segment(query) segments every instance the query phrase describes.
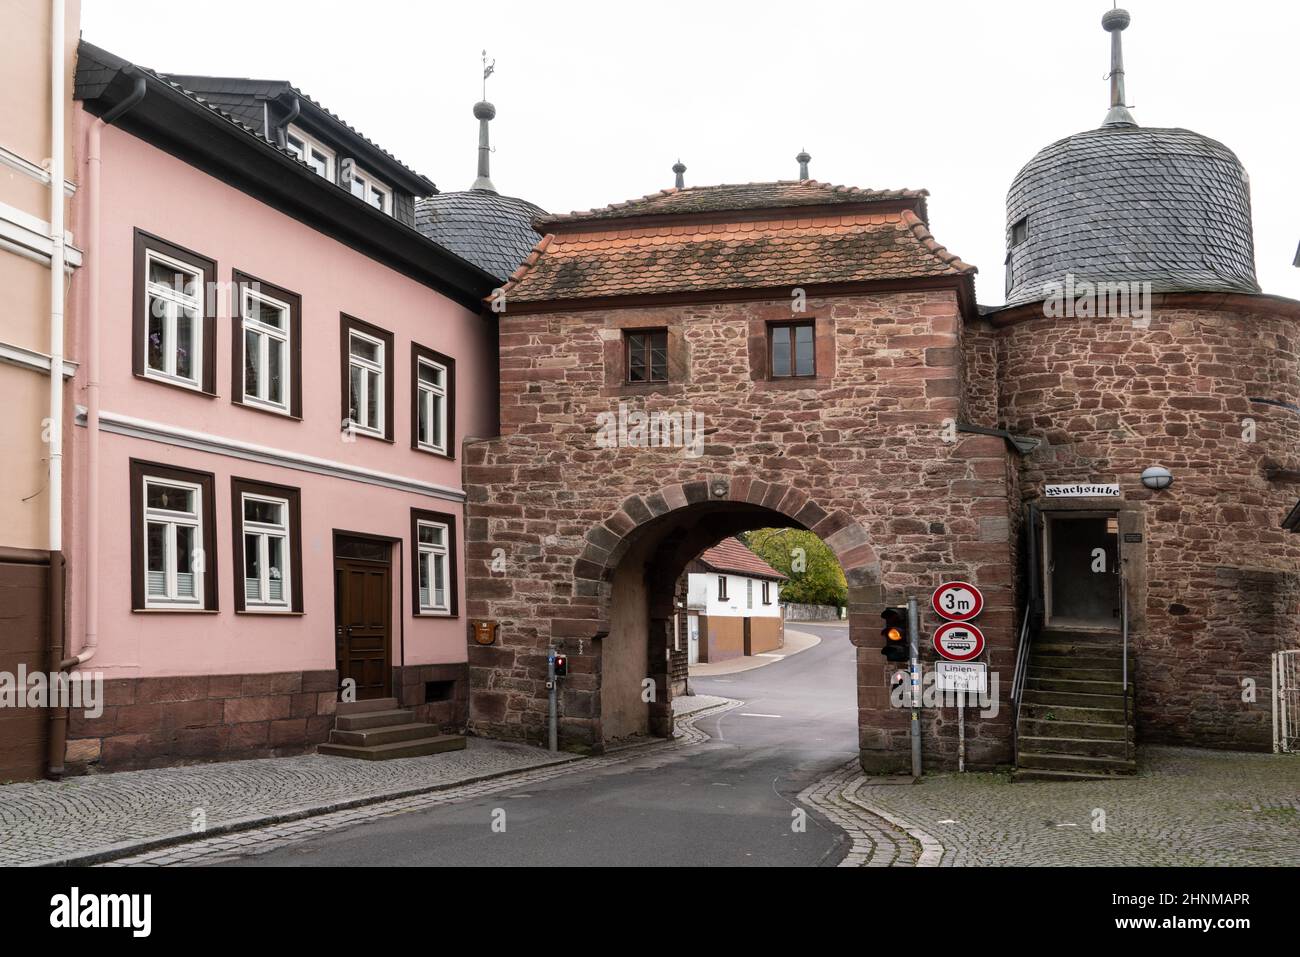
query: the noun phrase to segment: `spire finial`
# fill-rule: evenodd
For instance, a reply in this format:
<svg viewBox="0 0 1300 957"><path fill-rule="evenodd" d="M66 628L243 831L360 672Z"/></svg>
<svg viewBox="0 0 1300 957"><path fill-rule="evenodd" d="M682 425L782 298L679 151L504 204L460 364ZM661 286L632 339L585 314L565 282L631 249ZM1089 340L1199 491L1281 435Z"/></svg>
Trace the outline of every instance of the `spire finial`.
<svg viewBox="0 0 1300 957"><path fill-rule="evenodd" d="M672 168L675 175L675 188L680 189L685 188L684 178L684 174L687 168L679 158Z"/></svg>
<svg viewBox="0 0 1300 957"><path fill-rule="evenodd" d="M1102 27L1111 34L1110 107L1103 124L1104 127L1137 125L1126 105L1121 33L1130 23L1130 15L1126 10L1116 7L1102 15Z"/></svg>
<svg viewBox="0 0 1300 957"><path fill-rule="evenodd" d="M810 179L809 170L809 164L811 157L806 150L801 150L799 154L795 157L799 165L799 177L800 181L806 181Z"/></svg>
<svg viewBox="0 0 1300 957"><path fill-rule="evenodd" d="M489 163L491 150L489 136L489 123L495 116L495 106L486 100L486 80L495 70L495 60L489 61L484 49L482 53L483 71L483 99L474 105L473 113L480 123L478 155L477 177L471 186L471 190L480 190L495 193L496 189L489 177Z"/></svg>

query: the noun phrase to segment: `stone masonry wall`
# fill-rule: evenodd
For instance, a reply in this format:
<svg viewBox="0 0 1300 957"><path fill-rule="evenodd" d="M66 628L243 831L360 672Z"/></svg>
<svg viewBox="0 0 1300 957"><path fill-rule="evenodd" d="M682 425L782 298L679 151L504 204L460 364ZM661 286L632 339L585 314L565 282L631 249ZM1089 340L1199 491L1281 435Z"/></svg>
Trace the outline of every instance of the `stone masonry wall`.
<svg viewBox="0 0 1300 957"><path fill-rule="evenodd" d="M957 301L952 291L936 290L809 300L807 315L817 319L818 379L773 383L762 376L765 322L791 319L790 299L501 316L501 438L466 444L468 616L499 621L499 639L493 646L470 645L470 730L540 741L546 716L545 654L554 641L572 657L561 701L561 746L600 747L600 639L609 622L609 578L627 543L655 521L670 521L692 503L760 505L816 531L835 549L850 579L850 631L858 652L860 746L865 760L874 765L907 764L907 714L889 707L886 664L879 653L880 599L923 598L947 576L974 581L985 591L987 607L979 622L990 640L992 668L1002 671L1004 699L1014 661L1006 447L1000 439L969 435L945 443L940 423L957 416L960 397ZM676 448L597 448L598 414L616 412L622 402L632 409L701 413L708 433L700 458ZM671 382L653 387L623 385L618 369L624 328L668 328ZM974 765L1005 763L1011 758L1006 702L997 718L984 721L968 714L969 758ZM942 763L953 760L956 735L951 713L926 713L927 752ZM491 563L499 548L507 570L494 574Z"/></svg>
<svg viewBox="0 0 1300 957"><path fill-rule="evenodd" d="M337 673L331 670L283 673L110 679L104 682L105 709L99 718L86 718L81 710L71 710L66 751L66 767L69 773L167 766L201 760L267 757L299 753L325 741L333 725L338 689Z"/></svg>
<svg viewBox="0 0 1300 957"><path fill-rule="evenodd" d="M1300 326L1276 309L1236 313L1214 308L1157 308L1146 329L1126 319L1035 319L1000 330L1000 423L1009 429L1044 438L1047 444L1023 460L1023 497L1037 498L1046 482L1119 482L1126 501L1143 503L1146 533L1145 549L1145 592L1129 599L1145 616L1145 629L1133 636L1137 673L1139 740L1253 748L1270 747L1269 652L1300 646L1296 596L1300 540L1278 526L1300 494L1295 478L1277 470L1296 469L1300 455L1300 415L1290 410L1250 401L1253 397L1300 403ZM1168 490L1149 492L1138 480L1141 470L1156 463L1171 469L1175 481ZM1256 702L1242 701L1242 680L1249 677L1259 688Z"/></svg>

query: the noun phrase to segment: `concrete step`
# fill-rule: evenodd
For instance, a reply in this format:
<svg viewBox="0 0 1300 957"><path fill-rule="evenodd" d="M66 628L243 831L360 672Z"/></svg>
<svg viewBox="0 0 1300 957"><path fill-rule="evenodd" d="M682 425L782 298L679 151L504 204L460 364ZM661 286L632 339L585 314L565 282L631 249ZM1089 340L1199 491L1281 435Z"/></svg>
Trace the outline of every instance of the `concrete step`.
<svg viewBox="0 0 1300 957"><path fill-rule="evenodd" d="M394 697L386 697L349 702L338 702L335 714L344 715L358 714L367 712L393 710L399 707L399 701Z"/></svg>
<svg viewBox="0 0 1300 957"><path fill-rule="evenodd" d="M1051 640L1040 637L1033 642L1030 655L1053 656L1091 656L1109 659L1120 660L1123 655L1122 643L1116 642L1087 642ZM1130 657L1133 650L1130 646Z"/></svg>
<svg viewBox="0 0 1300 957"><path fill-rule="evenodd" d="M1066 654L1043 654L1036 645L1031 649L1028 663L1030 667L1042 666L1055 668L1074 667L1103 668L1122 668L1122 655L1118 652L1112 655L1092 653ZM1133 663L1134 657L1130 654L1130 668Z"/></svg>
<svg viewBox="0 0 1300 957"><path fill-rule="evenodd" d="M1021 721L1038 720L1061 722L1080 722L1122 726L1124 721L1124 713L1121 699L1117 699L1115 708L1067 706L1049 703L1036 703L1026 699L1021 710Z"/></svg>
<svg viewBox="0 0 1300 957"><path fill-rule="evenodd" d="M1086 629L1046 628L1040 631L1038 636L1039 640L1047 642L1067 642L1085 644L1119 644L1122 640L1122 631L1117 627L1113 629Z"/></svg>
<svg viewBox="0 0 1300 957"><path fill-rule="evenodd" d="M1134 774L1136 770L1136 760L1119 757L1090 756L1067 753L1022 753L1018 756L1017 767L1023 769L1034 769L1050 771L1080 771L1092 774L1116 776Z"/></svg>
<svg viewBox="0 0 1300 957"><path fill-rule="evenodd" d="M1126 691L1121 681L1106 681L1059 678L1043 678L1030 674L1026 680L1026 690L1048 691L1087 694L1123 696ZM1131 682L1129 688L1130 694L1133 686Z"/></svg>
<svg viewBox="0 0 1300 957"><path fill-rule="evenodd" d="M1079 755L1091 757L1106 757L1124 759L1128 757L1130 742L1121 739L1109 740L1085 738L1027 736L1018 737L1018 765L1025 766L1025 757L1037 754L1062 755Z"/></svg>
<svg viewBox="0 0 1300 957"><path fill-rule="evenodd" d="M1026 706L1033 705L1053 705L1061 707L1072 707L1111 710L1121 711L1121 721L1124 707L1123 695L1117 694L1102 694L1065 692L1042 689L1026 686L1023 699Z"/></svg>
<svg viewBox="0 0 1300 957"><path fill-rule="evenodd" d="M1075 660L1066 658L1058 665L1047 665L1031 661L1027 671L1027 678L1103 681L1122 683L1123 673L1121 667L1099 667L1080 664Z"/></svg>
<svg viewBox="0 0 1300 957"><path fill-rule="evenodd" d="M1047 737L1056 737L1120 741L1124 739L1126 729L1122 722L1122 712L1116 712L1119 717L1115 720L1104 723L1099 722L1026 718L1022 712L1019 730L1020 736ZM1131 742L1135 737L1134 730L1130 725L1127 737Z"/></svg>
<svg viewBox="0 0 1300 957"><path fill-rule="evenodd" d="M408 724L412 722L413 716L411 711L399 709L391 709L349 714L336 715L335 728L339 730L351 731Z"/></svg>
<svg viewBox="0 0 1300 957"><path fill-rule="evenodd" d="M1032 768L1017 768L1012 773L1011 777L1013 782L1077 782L1105 780L1113 780L1116 775L1064 770L1051 770Z"/></svg>
<svg viewBox="0 0 1300 957"><path fill-rule="evenodd" d="M355 730L334 729L330 735L330 743L363 747L426 738L436 731L435 726L425 723L410 723Z"/></svg>
<svg viewBox="0 0 1300 957"><path fill-rule="evenodd" d="M461 735L434 735L427 737L376 745L362 746L328 743L319 745L317 751L321 754L367 760L385 760L421 756L463 749L467 746L467 739Z"/></svg>

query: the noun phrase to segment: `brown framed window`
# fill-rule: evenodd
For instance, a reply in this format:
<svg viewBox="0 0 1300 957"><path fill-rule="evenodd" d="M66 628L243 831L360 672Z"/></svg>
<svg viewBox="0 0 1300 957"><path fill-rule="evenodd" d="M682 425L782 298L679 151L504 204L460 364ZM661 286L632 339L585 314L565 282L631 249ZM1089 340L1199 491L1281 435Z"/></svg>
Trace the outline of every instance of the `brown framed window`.
<svg viewBox="0 0 1300 957"><path fill-rule="evenodd" d="M157 383L215 396L216 327L215 261L138 229L134 233L134 266L132 363L134 375Z"/></svg>
<svg viewBox="0 0 1300 957"><path fill-rule="evenodd" d="M718 601L725 601L729 600L728 596L727 581L727 576L723 575L718 575Z"/></svg>
<svg viewBox="0 0 1300 957"><path fill-rule="evenodd" d="M814 323L809 321L770 323L768 329L769 371L772 378L814 377L816 373Z"/></svg>
<svg viewBox="0 0 1300 957"><path fill-rule="evenodd" d="M411 412L411 448L455 459L455 361L450 357L413 342L411 348L412 407Z"/></svg>
<svg viewBox="0 0 1300 957"><path fill-rule="evenodd" d="M214 476L210 473L177 468L163 464L130 459L131 585L133 611L201 612L218 610L217 558L215 536Z"/></svg>
<svg viewBox="0 0 1300 957"><path fill-rule="evenodd" d="M771 605L770 590L770 582L764 581L761 584L761 599L763 605Z"/></svg>
<svg viewBox="0 0 1300 957"><path fill-rule="evenodd" d="M412 564L412 611L415 616L458 617L458 593L455 515L419 509L411 509Z"/></svg>
<svg viewBox="0 0 1300 957"><path fill-rule="evenodd" d="M394 396L393 369L394 337L392 333L345 314L341 314L341 372L342 428L351 435L364 435L393 442Z"/></svg>
<svg viewBox="0 0 1300 957"><path fill-rule="evenodd" d="M254 613L302 613L303 607L300 489L259 482L245 478L231 477L232 528L235 577L235 611Z"/></svg>
<svg viewBox="0 0 1300 957"><path fill-rule="evenodd" d="M236 270L233 274L235 295L232 306L232 401L249 408L298 418L302 416L301 387L301 298L296 294Z"/></svg>
<svg viewBox="0 0 1300 957"><path fill-rule="evenodd" d="M630 383L665 382L668 380L668 333L666 329L656 330L629 330L624 332L626 381Z"/></svg>

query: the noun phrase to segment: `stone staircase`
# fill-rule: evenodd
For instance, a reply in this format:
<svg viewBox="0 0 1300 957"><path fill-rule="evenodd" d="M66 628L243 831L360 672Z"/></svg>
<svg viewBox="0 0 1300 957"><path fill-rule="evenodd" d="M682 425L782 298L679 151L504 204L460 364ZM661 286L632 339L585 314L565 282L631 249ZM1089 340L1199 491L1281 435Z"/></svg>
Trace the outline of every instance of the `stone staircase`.
<svg viewBox="0 0 1300 957"><path fill-rule="evenodd" d="M1121 636L1116 632L1071 632L1047 630L1038 637L1031 649L1019 721L1016 780L1096 780L1136 773L1135 751L1133 661L1129 661L1129 707L1126 725L1123 692L1123 665Z"/></svg>
<svg viewBox="0 0 1300 957"><path fill-rule="evenodd" d="M412 711L399 708L397 699L392 697L354 702L340 702L337 707L335 723L329 742L317 746L320 754L369 760L383 760L428 755L448 751L464 749L467 744L465 736L443 734L433 725L416 721Z"/></svg>

